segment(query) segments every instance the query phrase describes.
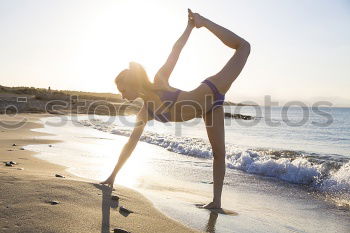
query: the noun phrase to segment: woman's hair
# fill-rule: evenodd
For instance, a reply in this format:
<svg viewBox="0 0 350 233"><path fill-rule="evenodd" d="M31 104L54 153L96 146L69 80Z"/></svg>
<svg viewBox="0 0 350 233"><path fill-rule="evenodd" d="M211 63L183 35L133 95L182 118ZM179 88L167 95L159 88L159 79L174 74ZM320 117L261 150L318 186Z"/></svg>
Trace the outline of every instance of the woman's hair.
<svg viewBox="0 0 350 233"><path fill-rule="evenodd" d="M139 92L140 97L145 97L145 96L150 94L151 92L152 94L155 89L155 88L153 84L149 79L147 74L144 68L138 63L134 62L130 62L129 65L129 69L125 69L119 73L115 79L115 83L117 84L117 81L120 80L127 78L128 79L137 85L138 86L134 86L135 90ZM134 87L129 87L132 88Z"/></svg>

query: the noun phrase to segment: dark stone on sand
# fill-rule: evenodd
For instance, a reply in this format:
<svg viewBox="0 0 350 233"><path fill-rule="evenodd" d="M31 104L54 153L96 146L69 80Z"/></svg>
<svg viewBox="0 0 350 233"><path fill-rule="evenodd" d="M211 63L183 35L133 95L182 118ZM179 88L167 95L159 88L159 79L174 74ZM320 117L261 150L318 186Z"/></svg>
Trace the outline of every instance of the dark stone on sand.
<svg viewBox="0 0 350 233"><path fill-rule="evenodd" d="M21 150L25 150L22 146L20 149Z"/></svg>
<svg viewBox="0 0 350 233"><path fill-rule="evenodd" d="M15 151L11 149L8 149L10 150L6 150L9 151Z"/></svg>
<svg viewBox="0 0 350 233"><path fill-rule="evenodd" d="M11 166L12 168L12 166L17 164L17 163L13 161L8 161L10 162L4 162L5 164L5 166Z"/></svg>
<svg viewBox="0 0 350 233"><path fill-rule="evenodd" d="M9 162L5 162L5 166L9 166L12 167L14 165Z"/></svg>
<svg viewBox="0 0 350 233"><path fill-rule="evenodd" d="M201 183L208 184L213 184L213 181L201 181Z"/></svg>
<svg viewBox="0 0 350 233"><path fill-rule="evenodd" d="M66 177L64 176L59 174L55 174L55 177L64 178Z"/></svg>
<svg viewBox="0 0 350 233"><path fill-rule="evenodd" d="M18 146L15 144L15 143L11 145L13 146Z"/></svg>
<svg viewBox="0 0 350 233"><path fill-rule="evenodd" d="M118 228L116 228L112 231L115 233L131 233L131 232Z"/></svg>
<svg viewBox="0 0 350 233"><path fill-rule="evenodd" d="M52 145L47 145L50 147L52 147Z"/></svg>
<svg viewBox="0 0 350 233"><path fill-rule="evenodd" d="M52 205L56 205L60 203L59 201L56 201L52 200L54 201L50 201L48 202Z"/></svg>
<svg viewBox="0 0 350 233"><path fill-rule="evenodd" d="M122 206L120 206L120 211L128 213L134 213L134 212Z"/></svg>
<svg viewBox="0 0 350 233"><path fill-rule="evenodd" d="M111 200L118 201L119 199L119 197L115 195L112 195L111 198Z"/></svg>

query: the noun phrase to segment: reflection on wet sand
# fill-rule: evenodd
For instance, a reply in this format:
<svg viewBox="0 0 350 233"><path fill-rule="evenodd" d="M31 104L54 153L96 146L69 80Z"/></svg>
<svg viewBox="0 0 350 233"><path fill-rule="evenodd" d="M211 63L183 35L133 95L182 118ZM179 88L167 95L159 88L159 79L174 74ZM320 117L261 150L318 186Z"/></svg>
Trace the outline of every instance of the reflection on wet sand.
<svg viewBox="0 0 350 233"><path fill-rule="evenodd" d="M234 216L236 216L239 214L236 212L232 211L221 208L217 209L207 209L203 208L203 205L205 204L195 204L196 207L202 209L204 209L210 212L209 214L209 218L207 224L205 228L205 231L211 233L215 233L215 227L219 214Z"/></svg>
<svg viewBox="0 0 350 233"><path fill-rule="evenodd" d="M215 233L215 225L218 217L218 213L212 212L210 212L209 218L208 222L206 226L206 232L213 233Z"/></svg>

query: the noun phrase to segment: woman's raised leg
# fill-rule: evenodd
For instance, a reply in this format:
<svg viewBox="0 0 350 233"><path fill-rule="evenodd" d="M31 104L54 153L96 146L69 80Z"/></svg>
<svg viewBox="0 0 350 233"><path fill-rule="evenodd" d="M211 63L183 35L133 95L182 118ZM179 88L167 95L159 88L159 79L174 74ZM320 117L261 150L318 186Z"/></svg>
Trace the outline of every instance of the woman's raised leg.
<svg viewBox="0 0 350 233"><path fill-rule="evenodd" d="M221 197L226 166L225 161L225 142L224 119L224 112L222 106L218 106L207 113L203 117L205 123L208 136L210 142L212 147L213 155L214 159L213 160L213 192L214 196L212 202L204 206L204 208L212 209L213 208L221 208Z"/></svg>
<svg viewBox="0 0 350 233"><path fill-rule="evenodd" d="M250 44L245 40L231 31L221 26L198 14L194 14L195 16L195 23L198 28L197 24L206 28L210 31L216 36L227 46L231 48L236 50L234 54L224 67L217 74L212 76L208 78L218 89L220 93L225 94L229 89L234 81L239 75L246 63L248 57L250 53Z"/></svg>

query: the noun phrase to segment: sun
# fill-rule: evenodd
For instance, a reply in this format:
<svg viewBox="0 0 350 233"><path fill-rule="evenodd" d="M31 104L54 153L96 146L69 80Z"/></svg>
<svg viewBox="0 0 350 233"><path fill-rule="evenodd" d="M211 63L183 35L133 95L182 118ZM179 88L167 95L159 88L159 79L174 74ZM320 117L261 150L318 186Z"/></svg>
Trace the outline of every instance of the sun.
<svg viewBox="0 0 350 233"><path fill-rule="evenodd" d="M80 89L101 92L110 92L114 93L118 92L113 81L117 74L122 70L128 68L130 60L140 63L145 69L151 82L157 72L165 63L175 43L179 38L187 26L187 8L175 4L170 2L154 1L114 1L110 4L105 4L104 8L93 9L94 17L89 17L88 27L82 31L81 39L78 45L78 50L74 59L74 66L76 77L70 82L79 82ZM200 32L197 31L192 34L189 41L183 50L176 66L171 75L170 85L183 90L189 90L199 84L194 77L205 77L206 73L206 66L202 66L202 61L206 59L204 50L207 46Z"/></svg>
<svg viewBox="0 0 350 233"><path fill-rule="evenodd" d="M100 9L96 17L89 22L89 27L81 37L84 37L79 44L80 52L76 60L78 64L77 71L84 81L83 85L93 81L95 90L105 90L108 81L111 85L110 91L116 90L111 81L120 70L127 68L130 61L135 61L143 65L152 81L154 75L164 62L171 51L172 45L176 40L173 35L170 40L167 31L173 31L168 28L171 24L177 25L173 18L168 16L164 6L158 2L134 1L118 1L102 10ZM99 82L95 83L98 76Z"/></svg>

